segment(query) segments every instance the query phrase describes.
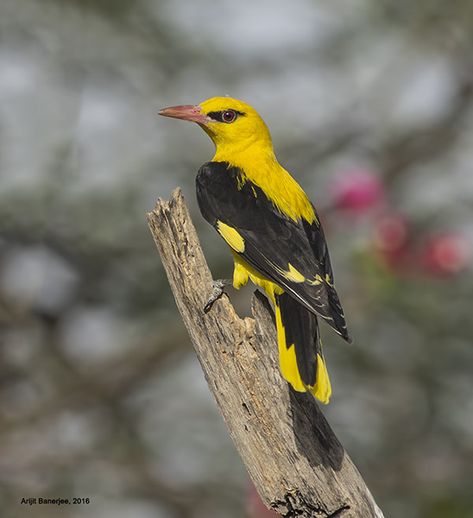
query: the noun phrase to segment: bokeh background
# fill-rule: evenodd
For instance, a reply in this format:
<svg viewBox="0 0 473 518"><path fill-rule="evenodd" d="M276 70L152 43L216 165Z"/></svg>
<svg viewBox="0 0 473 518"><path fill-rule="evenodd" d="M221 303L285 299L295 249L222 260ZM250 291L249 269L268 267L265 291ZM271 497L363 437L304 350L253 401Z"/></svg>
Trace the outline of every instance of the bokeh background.
<svg viewBox="0 0 473 518"><path fill-rule="evenodd" d="M244 469L211 398L175 306L146 223L145 213L177 186L182 185L215 278L231 275L230 254L197 212L193 182L198 166L212 157L212 144L198 126L156 117L159 107L199 102L214 95L230 95L253 103L270 126L280 161L296 176L319 208L331 248L338 287L356 344L349 347L328 331L323 335L335 394L325 413L387 516L407 518L465 518L473 516L473 339L471 253L473 238L473 3L469 0L446 2L427 0L297 0L186 1L182 0L1 0L0 9L0 510L1 517L145 518L262 517ZM19 505L22 497L89 497L91 504L61 508ZM242 314L247 313L252 290L229 294Z"/></svg>

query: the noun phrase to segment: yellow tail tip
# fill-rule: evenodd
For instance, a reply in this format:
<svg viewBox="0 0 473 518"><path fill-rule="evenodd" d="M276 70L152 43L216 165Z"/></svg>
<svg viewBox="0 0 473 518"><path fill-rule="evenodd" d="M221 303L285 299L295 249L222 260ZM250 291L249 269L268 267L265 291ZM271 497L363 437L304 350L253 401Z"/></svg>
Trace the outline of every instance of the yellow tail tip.
<svg viewBox="0 0 473 518"><path fill-rule="evenodd" d="M332 393L330 380L324 359L321 354L317 354L316 384L312 387L309 387L310 392L323 404L328 404Z"/></svg>

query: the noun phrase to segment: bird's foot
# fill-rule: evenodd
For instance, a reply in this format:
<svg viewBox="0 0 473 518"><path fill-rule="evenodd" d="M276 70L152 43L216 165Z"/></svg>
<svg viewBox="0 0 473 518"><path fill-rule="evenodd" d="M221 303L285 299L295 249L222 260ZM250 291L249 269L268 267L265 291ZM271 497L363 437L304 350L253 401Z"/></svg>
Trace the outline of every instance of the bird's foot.
<svg viewBox="0 0 473 518"><path fill-rule="evenodd" d="M208 313L212 307L215 301L219 299L225 291L225 287L232 285L232 280L228 279L219 279L212 282L212 291L210 296L207 302L204 307L204 313Z"/></svg>

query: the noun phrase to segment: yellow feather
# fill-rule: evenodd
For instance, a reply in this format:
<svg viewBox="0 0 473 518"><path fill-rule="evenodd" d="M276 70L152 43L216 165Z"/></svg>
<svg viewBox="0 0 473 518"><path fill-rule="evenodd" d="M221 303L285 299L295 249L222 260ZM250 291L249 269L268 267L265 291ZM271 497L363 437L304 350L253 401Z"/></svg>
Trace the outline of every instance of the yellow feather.
<svg viewBox="0 0 473 518"><path fill-rule="evenodd" d="M331 393L331 385L324 359L321 354L317 354L317 361L316 382L315 386L310 388L311 393L319 400L324 404L328 404L330 399Z"/></svg>
<svg viewBox="0 0 473 518"><path fill-rule="evenodd" d="M236 289L247 283L249 279L256 285L262 288L275 305L275 295L279 295L283 293L283 289L271 281L266 278L251 266L240 256L236 253L232 252L234 257L235 267L234 269L233 284Z"/></svg>
<svg viewBox="0 0 473 518"><path fill-rule="evenodd" d="M287 348L285 329L282 320L279 306L276 303L275 308L275 312L277 332L280 368L283 377L292 385L293 389L299 392L305 392L307 389L302 380L297 365L294 343Z"/></svg>
<svg viewBox="0 0 473 518"><path fill-rule="evenodd" d="M318 273L312 281L308 280L309 284L316 286L322 284L323 281L322 278Z"/></svg>
<svg viewBox="0 0 473 518"><path fill-rule="evenodd" d="M217 221L217 230L230 247L237 252L243 253L245 249L245 245L243 237L239 234L237 230L231 227L220 221Z"/></svg>
<svg viewBox="0 0 473 518"><path fill-rule="evenodd" d="M233 276L233 288L238 289L241 287L246 285L249 279L249 274L247 269L239 262L235 258L235 262ZM234 255L235 257L239 257L235 254Z"/></svg>
<svg viewBox="0 0 473 518"><path fill-rule="evenodd" d="M301 283L305 281L306 280L303 274L300 272L294 267L289 263L288 266L288 271L286 272L283 271L282 274L284 277L290 281L297 283Z"/></svg>
<svg viewBox="0 0 473 518"><path fill-rule="evenodd" d="M223 145L218 147L212 161L225 161L239 168L244 172L243 181L248 180L259 187L273 203L279 211L295 221L304 219L310 223L317 221L314 209L307 196L296 181L277 161L271 147L271 153L259 144L255 144L243 154L235 155Z"/></svg>

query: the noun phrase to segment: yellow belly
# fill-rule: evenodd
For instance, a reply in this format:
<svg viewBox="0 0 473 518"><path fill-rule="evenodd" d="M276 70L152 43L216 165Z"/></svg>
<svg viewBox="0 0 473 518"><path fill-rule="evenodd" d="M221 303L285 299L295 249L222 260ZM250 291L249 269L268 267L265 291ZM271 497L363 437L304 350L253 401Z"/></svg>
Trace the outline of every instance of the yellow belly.
<svg viewBox="0 0 473 518"><path fill-rule="evenodd" d="M266 278L235 253L233 253L234 259L233 286L236 290L247 284L248 280L250 280L256 285L262 288L274 304L275 302L275 295L279 295L283 293L283 289L271 281Z"/></svg>

